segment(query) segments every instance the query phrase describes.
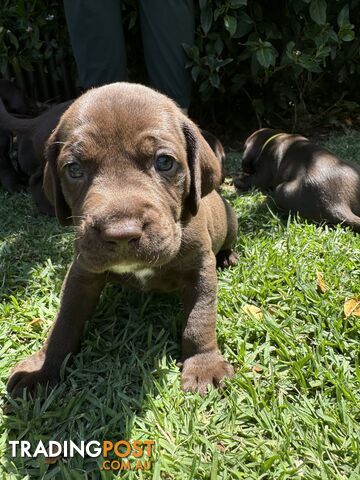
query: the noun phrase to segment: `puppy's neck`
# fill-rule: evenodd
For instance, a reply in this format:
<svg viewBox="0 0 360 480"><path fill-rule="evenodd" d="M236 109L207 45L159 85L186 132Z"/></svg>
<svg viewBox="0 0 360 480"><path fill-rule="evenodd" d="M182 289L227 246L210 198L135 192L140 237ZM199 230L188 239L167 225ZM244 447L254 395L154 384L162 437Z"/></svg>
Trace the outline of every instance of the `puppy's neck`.
<svg viewBox="0 0 360 480"><path fill-rule="evenodd" d="M261 155L268 144L274 140L275 138L279 137L279 136L284 134L284 132L280 132L280 133L275 134L268 138L264 143L261 149L260 154Z"/></svg>

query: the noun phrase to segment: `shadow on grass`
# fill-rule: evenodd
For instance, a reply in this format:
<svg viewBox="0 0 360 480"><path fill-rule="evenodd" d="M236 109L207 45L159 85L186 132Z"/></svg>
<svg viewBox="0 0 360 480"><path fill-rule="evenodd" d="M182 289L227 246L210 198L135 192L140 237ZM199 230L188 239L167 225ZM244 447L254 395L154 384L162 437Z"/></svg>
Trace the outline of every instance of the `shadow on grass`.
<svg viewBox="0 0 360 480"><path fill-rule="evenodd" d="M49 440L61 441L71 440L78 444L82 441L125 440L142 439L133 432L138 422L146 421L146 399L155 397L159 387L170 384L179 393L179 371L175 364L180 353L179 345L182 310L176 295L153 295L125 290L119 285L111 284L105 288L94 317L86 326L80 353L72 358L63 370L61 383L50 391L40 391L31 399L8 400L3 426L7 437L4 457L1 461L7 475L13 474L17 478L69 478L85 478L99 478L99 468L103 458L83 458L78 455L70 459L61 459L52 465L47 464L44 457L30 458L12 457L8 440L25 440L30 442L32 451L41 439L46 445ZM22 194L11 196L0 193L2 218L0 262L3 267L4 305L9 305L11 295L22 307L14 313L12 318L34 315L26 311L30 302L48 301L48 295L58 298L62 281L72 255L72 243L73 233L58 226L56 220L33 214L28 203L30 196ZM3 369L7 369L25 355L26 343L45 341L44 331L28 331L27 318L20 318L17 327L7 320L8 335L3 339L13 338L14 344L6 355ZM103 478L113 478L111 473L102 472Z"/></svg>
<svg viewBox="0 0 360 480"><path fill-rule="evenodd" d="M71 459L61 459L53 465L47 464L44 457L32 458L12 458L8 440L28 440L34 448L41 439L45 445L50 440L62 441L71 440L78 444L83 440L135 440L132 433L135 423L141 419L145 400L149 395L153 398L158 387L171 381L179 392L179 372L175 364L179 354L179 344L182 310L176 297L172 295L155 296L121 289L120 285L112 284L105 288L94 317L87 325L84 333L81 352L72 358L62 375L62 380L57 387L48 392L40 391L31 399L12 400L7 404L3 427L7 436L5 452L1 462L7 474L19 479L28 474L30 478L66 478L69 473L82 476L85 472L92 478L99 478L99 466L101 459L75 457ZM35 214L31 208L29 195L21 194L11 196L0 191L0 210L2 221L0 232L0 262L2 266L4 311L11 305L12 296L20 306L10 317L6 314L8 335L4 336L4 342L10 338L14 343L6 355L4 367L6 371L28 351L27 343L41 342L46 339L43 331L29 331L28 318L35 314L28 309L29 304L41 301L49 302L48 296L53 296L53 311L60 293L60 287L67 267L71 260L73 231L59 227L56 220ZM9 318L19 320L18 324L13 323ZM103 472L106 478L112 478L111 474L107 475Z"/></svg>
<svg viewBox="0 0 360 480"><path fill-rule="evenodd" d="M48 262L57 265L57 271L65 272L71 258L71 250L73 234L72 229L64 229L59 226L56 219L34 212L29 195L24 193L11 195L0 190L0 218L2 219L0 227L0 261L2 277L2 293L6 295L13 294L21 294L34 274L34 269Z"/></svg>
<svg viewBox="0 0 360 480"><path fill-rule="evenodd" d="M179 304L173 296L155 296L124 291L117 285L110 285L105 290L93 320L88 323L83 339L81 352L72 359L62 376L60 384L52 390L29 400L11 401L9 414L5 419L5 426L9 433L9 440L28 440L34 449L40 439L46 444L50 440L62 441L71 440L78 444L82 441L97 441L110 440L114 442L124 439L132 441L140 438L132 436L137 422L142 422L147 413L144 407L147 397L156 398L157 387L170 383L179 390L179 372L174 363L179 356L179 329L182 313ZM61 459L53 465L46 464L44 458L12 458L8 449L4 461L8 472L17 475L28 475L32 478L66 478L66 472L72 475L88 473L91 478L99 478L99 470L103 459L77 456L70 459ZM103 478L112 478L110 473Z"/></svg>
<svg viewBox="0 0 360 480"><path fill-rule="evenodd" d="M279 211L271 195L266 194L256 189L253 189L248 191L240 192L235 191L227 192L225 196L236 208L238 220L238 231L240 235L251 236L255 236L261 233L278 228L279 222L286 224L288 220L288 213Z"/></svg>

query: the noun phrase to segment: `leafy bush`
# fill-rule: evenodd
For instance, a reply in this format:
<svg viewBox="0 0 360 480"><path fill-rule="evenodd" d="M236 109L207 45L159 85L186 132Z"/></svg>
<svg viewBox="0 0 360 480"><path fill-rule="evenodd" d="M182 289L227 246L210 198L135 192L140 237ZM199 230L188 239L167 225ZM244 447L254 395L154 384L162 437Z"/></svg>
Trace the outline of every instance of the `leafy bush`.
<svg viewBox="0 0 360 480"><path fill-rule="evenodd" d="M317 114L317 119L341 102L343 107L353 108L354 104L344 100L359 100L358 86L360 74L359 51L359 39L356 35L354 23L360 19L359 0L297 0L278 2L274 0L265 2L246 0L199 0L199 22L196 45L186 47L192 76L203 101L227 105L232 114L243 106L247 97L260 123L263 118L273 124L286 124L291 117L295 125L301 121L309 121L310 114Z"/></svg>
<svg viewBox="0 0 360 480"><path fill-rule="evenodd" d="M48 97L54 95L64 98L74 93L73 80L75 76L75 70L67 31L65 25L63 6L61 0L2 0L0 8L0 75L6 78L15 77L17 83L30 95L38 97Z"/></svg>
<svg viewBox="0 0 360 480"><path fill-rule="evenodd" d="M270 0L266 2L246 0L195 0L197 21L196 41L194 46L185 46L189 59L188 64L194 83L194 99L195 111L209 113L212 109L227 125L238 118L254 116L258 124L289 125L290 120L295 127L305 122L322 120L324 116L337 109L356 109L360 100L358 85L360 74L358 26L360 15L360 0L289 0L281 2ZM74 85L75 79L74 67L61 0L3 0L0 9L1 18L0 33L0 71L4 77L23 70L30 71L37 65L46 65L42 71L60 80L69 74ZM136 59L130 65L130 76L143 79L141 48L138 32L137 6L132 1L126 0L124 16L131 59Z"/></svg>
<svg viewBox="0 0 360 480"><path fill-rule="evenodd" d="M8 0L4 0L1 9L0 44L1 44L0 57L0 67L2 75L6 75L8 67L11 66L15 71L21 68L31 72L33 68L33 63L42 62L52 57L57 59L62 59L64 52L63 16L58 17L58 2L35 1L31 2L24 0L16 1Z"/></svg>
<svg viewBox="0 0 360 480"><path fill-rule="evenodd" d="M0 76L7 78L15 78L16 83L31 96L43 100L64 100L73 97L79 93L76 87L76 68L66 24L63 4L63 0L1 0L0 5ZM131 54L129 58L133 59L130 63L130 68L134 71L134 61L140 63L141 47L138 36L137 10L131 0L125 0L123 4L124 12L124 24L127 35L130 39L129 48Z"/></svg>

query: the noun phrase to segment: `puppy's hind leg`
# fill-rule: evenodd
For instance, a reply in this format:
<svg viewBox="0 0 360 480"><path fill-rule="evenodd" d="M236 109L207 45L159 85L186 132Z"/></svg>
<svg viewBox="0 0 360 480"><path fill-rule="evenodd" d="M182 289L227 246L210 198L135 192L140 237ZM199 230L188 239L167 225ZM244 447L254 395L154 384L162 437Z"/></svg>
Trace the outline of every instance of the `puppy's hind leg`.
<svg viewBox="0 0 360 480"><path fill-rule="evenodd" d="M312 221L319 222L325 220L324 214L325 207L320 200L318 190L304 185L301 180L293 180L288 182L284 182L278 185L275 190L274 199L277 206L279 208L285 212L289 212L294 215L298 214L302 217Z"/></svg>
<svg viewBox="0 0 360 480"><path fill-rule="evenodd" d="M339 210L335 212L331 212L330 219L329 217L329 222L335 224L339 223L344 226L348 226L356 232L360 233L360 217L354 214L349 207L345 206L344 208Z"/></svg>
<svg viewBox="0 0 360 480"><path fill-rule="evenodd" d="M221 249L216 256L216 264L217 268L223 269L231 266L235 266L238 262L238 257L236 253L232 250L232 247L235 242L237 236L238 224L237 216L232 208L226 200L222 199L224 203L226 211L227 223L227 235L224 243Z"/></svg>
<svg viewBox="0 0 360 480"><path fill-rule="evenodd" d="M348 226L357 232L360 232L360 217L354 214L348 205L330 205L322 201L318 189L307 188L300 185L295 181L280 184L276 189L275 194L275 201L278 207L284 210L290 211L293 213L298 213L303 217L316 222L321 222L325 221L331 224L341 224L344 226Z"/></svg>
<svg viewBox="0 0 360 480"><path fill-rule="evenodd" d="M274 197L275 202L278 207L279 208L285 211L290 211L293 213L298 213L302 206L301 195L299 191L298 183L295 181L290 182L284 182L278 185L275 190Z"/></svg>

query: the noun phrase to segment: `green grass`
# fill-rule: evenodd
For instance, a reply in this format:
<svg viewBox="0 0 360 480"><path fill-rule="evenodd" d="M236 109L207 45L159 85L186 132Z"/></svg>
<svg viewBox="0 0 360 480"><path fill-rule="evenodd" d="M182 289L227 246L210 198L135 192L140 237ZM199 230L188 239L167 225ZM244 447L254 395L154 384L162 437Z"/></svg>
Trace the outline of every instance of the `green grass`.
<svg viewBox="0 0 360 480"><path fill-rule="evenodd" d="M148 295L124 291L118 286L108 286L102 297L95 318L88 324L84 334L82 351L66 369L63 381L54 390L32 400L9 401L3 395L0 431L0 479L117 479L117 473L99 472L100 459L76 457L47 466L42 459L11 459L7 440L55 440L152 439L156 440L155 457L150 473L130 472L124 478L205 479L360 479L359 411L360 399L359 331L360 317L345 317L342 310L345 299L360 295L360 236L340 227L317 226L298 219L284 217L256 191L239 197L227 189L226 193L238 213L240 225L237 248L241 260L237 267L219 273L218 337L221 349L235 367L236 375L221 392L212 389L205 399L180 391L180 373L177 365L182 312L177 298L169 295ZM0 326L0 389L3 394L9 370L17 361L37 350L43 341L58 307L60 287L71 257L73 232L58 226L55 220L35 215L28 194L9 195L0 191L0 283L1 287ZM360 147L360 135L351 134L331 138L327 144L340 156L356 160ZM246 303L262 308L262 318L246 315L242 309ZM329 289L323 294L317 292L316 272L322 274ZM228 157L232 170L239 157L233 153Z"/></svg>

